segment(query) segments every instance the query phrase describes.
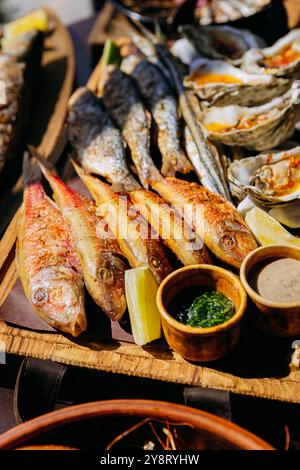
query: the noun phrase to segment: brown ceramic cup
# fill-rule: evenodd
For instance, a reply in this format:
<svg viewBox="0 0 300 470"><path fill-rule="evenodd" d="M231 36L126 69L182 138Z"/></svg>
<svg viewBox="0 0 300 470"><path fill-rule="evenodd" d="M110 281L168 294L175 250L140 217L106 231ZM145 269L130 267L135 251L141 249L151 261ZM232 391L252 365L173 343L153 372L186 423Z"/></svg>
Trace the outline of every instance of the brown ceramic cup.
<svg viewBox="0 0 300 470"><path fill-rule="evenodd" d="M265 262L269 259L284 258L293 258L300 261L300 249L286 245L270 245L260 247L251 252L244 260L241 266L240 273L240 279L249 296L258 308L254 314L256 318L257 327L264 332L270 335L280 337L286 337L300 334L300 301L292 303L277 302L266 299L258 294L250 285L249 280L253 271L260 263Z"/></svg>
<svg viewBox="0 0 300 470"><path fill-rule="evenodd" d="M194 265L182 268L172 273L163 281L158 290L157 295L157 304L160 312L163 330L167 341L171 348L186 359L195 362L199 362L216 360L221 358L234 347L237 342L239 336L241 325L241 320L245 311L247 302L247 295L237 276L227 270L211 265L202 264L200 265ZM235 307L235 312L232 318L228 321L217 326L206 328L191 327L177 321L172 316L172 312L168 310L170 302L174 296L187 287L197 286L211 290L218 290L231 299Z"/></svg>

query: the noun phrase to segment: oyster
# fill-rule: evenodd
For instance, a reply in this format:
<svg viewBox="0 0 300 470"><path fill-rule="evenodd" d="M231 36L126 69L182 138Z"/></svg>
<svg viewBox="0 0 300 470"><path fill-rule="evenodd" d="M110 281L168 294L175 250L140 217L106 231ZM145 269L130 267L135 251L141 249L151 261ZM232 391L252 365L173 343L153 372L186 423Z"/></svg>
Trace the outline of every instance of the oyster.
<svg viewBox="0 0 300 470"><path fill-rule="evenodd" d="M203 100L207 101L209 105L216 104L221 105L225 105L237 103L241 106L252 106L258 104L264 103L285 92L291 86L291 80L265 75L250 74L224 61L214 60L199 58L190 65L191 74L185 77L184 82L185 87L192 90Z"/></svg>
<svg viewBox="0 0 300 470"><path fill-rule="evenodd" d="M255 107L243 107L236 105L232 105L221 107L211 107L203 110L201 117L202 123L207 132L208 136L211 140L219 141L225 144L235 146L243 146L249 149L260 150L266 150L278 146L292 135L294 131L296 122L299 120L300 108L300 82L294 81L291 87L281 96L273 99L268 103Z"/></svg>
<svg viewBox="0 0 300 470"><path fill-rule="evenodd" d="M198 53L198 55L205 56L214 59L219 59L224 60L228 59L235 60L240 59L246 51L253 48L264 47L265 43L259 38L247 30L240 30L226 25L222 26L208 26L198 27L190 25L185 25L181 27L181 32ZM185 62L184 58L185 52L184 44L182 44L181 49L175 46L175 54Z"/></svg>
<svg viewBox="0 0 300 470"><path fill-rule="evenodd" d="M290 150L273 150L272 153L268 152L234 162L230 166L228 172L228 177L229 181L261 204L268 207L277 206L293 203L300 198L300 145Z"/></svg>
<svg viewBox="0 0 300 470"><path fill-rule="evenodd" d="M278 76L286 76L296 78L300 76L300 29L294 29L274 43L273 46L262 49L251 49L245 53L241 60L243 69L250 73L257 73L272 74Z"/></svg>
<svg viewBox="0 0 300 470"><path fill-rule="evenodd" d="M236 0L201 0L196 3L195 13L194 13L196 18L200 24L221 23L225 23L230 21L234 21L254 15L260 11L271 2L268 0L242 0L244 1Z"/></svg>

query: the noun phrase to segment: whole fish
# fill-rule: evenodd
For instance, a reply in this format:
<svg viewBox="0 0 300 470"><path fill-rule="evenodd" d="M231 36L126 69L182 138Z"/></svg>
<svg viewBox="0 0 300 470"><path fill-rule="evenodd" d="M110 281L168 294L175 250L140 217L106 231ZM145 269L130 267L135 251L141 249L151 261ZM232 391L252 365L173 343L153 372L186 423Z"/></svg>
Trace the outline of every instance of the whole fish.
<svg viewBox="0 0 300 470"><path fill-rule="evenodd" d="M0 172L6 162L18 158L23 150L24 140L25 135L29 122L32 100L32 96L34 92L36 76L40 65L41 53L43 42L41 35L35 31L30 34L19 35L16 39L11 39L2 50L0 56Z"/></svg>
<svg viewBox="0 0 300 470"><path fill-rule="evenodd" d="M179 116L177 108L177 103L168 83L158 67L146 60L141 60L137 65L131 75L136 79L139 88L152 115L157 128L158 140L158 146L162 156L162 164L161 173L165 176L174 176L176 172L187 173L193 169L184 154L180 146L180 133Z"/></svg>
<svg viewBox="0 0 300 470"><path fill-rule="evenodd" d="M47 161L33 151L38 160L42 170L54 193L54 197L60 209L73 237L75 249L80 260L85 284L91 296L109 318L113 320L120 320L126 308L124 281L126 266L123 255L112 233L106 230L106 227L96 215L96 209L93 203L82 196L60 179Z"/></svg>
<svg viewBox="0 0 300 470"><path fill-rule="evenodd" d="M149 113L145 108L141 100L135 84L132 78L124 73L118 68L109 66L105 75L105 82L103 85L103 91L102 98L109 112L121 130L124 138L130 149L133 162L134 162L141 182L144 188L148 188L148 180L160 177L160 173L153 163L150 152L150 139L151 117Z"/></svg>
<svg viewBox="0 0 300 470"><path fill-rule="evenodd" d="M145 219L135 210L129 198L124 195L121 196L114 192L112 188L95 177L86 173L74 160L73 164L78 174L89 190L98 207L98 211L108 223L116 238L122 251L128 260L129 263L132 268L148 266L151 270L158 282L160 284L165 277L172 272L172 267L168 260L165 252L159 240L151 237L151 231L149 226Z"/></svg>
<svg viewBox="0 0 300 470"><path fill-rule="evenodd" d="M200 234L204 236L204 242L214 255L222 261L234 267L239 268L243 260L247 254L257 247L256 241L249 230L243 219L234 206L223 197L210 191L196 183L192 183L173 178L167 178L158 182L154 182L152 186L164 199L175 207L181 210L188 205L197 207L197 205L202 206L204 210L194 211L185 211L187 224L188 222L197 234L200 227ZM196 213L198 218L192 215Z"/></svg>
<svg viewBox="0 0 300 470"><path fill-rule="evenodd" d="M29 162L27 154L24 159L24 180L25 184L24 197L18 229L16 252L16 260L18 273L24 289L25 294L36 313L45 321L52 326L67 333L77 336L86 329L86 320L84 304L84 286L81 271L81 267L73 246L69 231L61 213L51 199L47 197L41 184L39 167Z"/></svg>
<svg viewBox="0 0 300 470"><path fill-rule="evenodd" d="M139 187L138 183L130 173L126 163L125 153L121 134L114 124L103 104L91 91L83 86L75 91L69 101L68 125L69 137L72 144L76 152L76 157L87 171L103 176L113 183L115 189L121 191Z"/></svg>
<svg viewBox="0 0 300 470"><path fill-rule="evenodd" d="M183 265L190 265L202 263L211 263L210 257L205 247L201 238L185 223L184 219L159 196L149 191L140 189L136 190L130 192L130 196L139 211L164 241L170 249L177 257Z"/></svg>

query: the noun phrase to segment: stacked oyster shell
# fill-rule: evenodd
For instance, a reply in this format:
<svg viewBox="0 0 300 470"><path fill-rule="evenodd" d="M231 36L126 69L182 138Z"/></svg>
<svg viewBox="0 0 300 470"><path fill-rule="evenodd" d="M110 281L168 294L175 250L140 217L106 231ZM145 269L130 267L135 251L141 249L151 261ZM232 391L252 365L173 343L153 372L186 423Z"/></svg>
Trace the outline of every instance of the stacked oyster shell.
<svg viewBox="0 0 300 470"><path fill-rule="evenodd" d="M227 145L233 148L242 148L263 153L234 161L229 167L228 177L233 195L251 196L258 204L268 207L279 207L295 203L300 197L300 147L296 146L282 150L282 144L294 134L296 125L300 118L300 29L293 30L270 47L259 47L254 36L246 32L238 32L243 35L242 52L236 55L238 48L221 48L217 40L217 49L210 33L204 40L202 27L198 33L192 28L184 29L185 41L189 38L190 44L194 49L193 59L189 65L189 72L184 79L184 84L187 91L197 97L200 110L197 117L210 141ZM225 33L231 35L226 44L237 41L238 35L232 34L231 28ZM281 146L280 150L273 150Z"/></svg>
<svg viewBox="0 0 300 470"><path fill-rule="evenodd" d="M201 25L205 25L213 23L225 23L254 15L260 11L269 4L271 0L246 0L242 1L232 0L202 0L196 3L195 16Z"/></svg>

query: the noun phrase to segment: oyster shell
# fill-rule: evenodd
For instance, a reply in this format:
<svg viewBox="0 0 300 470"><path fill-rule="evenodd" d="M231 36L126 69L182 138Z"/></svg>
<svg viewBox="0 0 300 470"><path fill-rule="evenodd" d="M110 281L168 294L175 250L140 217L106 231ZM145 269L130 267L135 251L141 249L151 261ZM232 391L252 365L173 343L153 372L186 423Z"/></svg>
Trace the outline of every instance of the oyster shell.
<svg viewBox="0 0 300 470"><path fill-rule="evenodd" d="M245 53L241 60L241 65L244 70L250 73L257 73L272 74L278 76L286 76L296 78L300 76L300 29L294 29L274 43L273 46L262 49L251 49Z"/></svg>
<svg viewBox="0 0 300 470"><path fill-rule="evenodd" d="M194 61L190 66L191 74L185 77L184 82L185 87L192 90L203 100L207 101L209 105L216 104L220 106L238 103L241 106L252 106L258 104L264 103L285 92L291 85L291 80L280 78L269 75L264 75L250 74L228 63L223 61L200 58Z"/></svg>
<svg viewBox="0 0 300 470"><path fill-rule="evenodd" d="M208 26L198 27L191 25L185 25L180 28L182 33L192 45L199 55L208 57L213 59L228 60L226 59L235 60L240 59L247 50L254 48L264 47L264 41L247 30L240 30L226 25L222 26ZM184 57L185 51L182 46L182 50L176 51L180 58Z"/></svg>
<svg viewBox="0 0 300 470"><path fill-rule="evenodd" d="M293 203L300 198L300 145L292 149L283 151L273 150L272 153L268 152L260 154L254 157L249 157L232 163L228 170L228 178L231 183L263 205L268 207L281 206L288 204Z"/></svg>
<svg viewBox="0 0 300 470"><path fill-rule="evenodd" d="M201 119L202 124L206 130L208 137L212 140L219 141L225 144L235 146L243 146L249 149L260 150L266 150L278 146L292 135L294 131L296 122L299 120L300 110L300 82L294 81L288 91L281 96L273 99L268 103L255 107L243 107L236 105L232 105L221 107L212 107L202 110Z"/></svg>

